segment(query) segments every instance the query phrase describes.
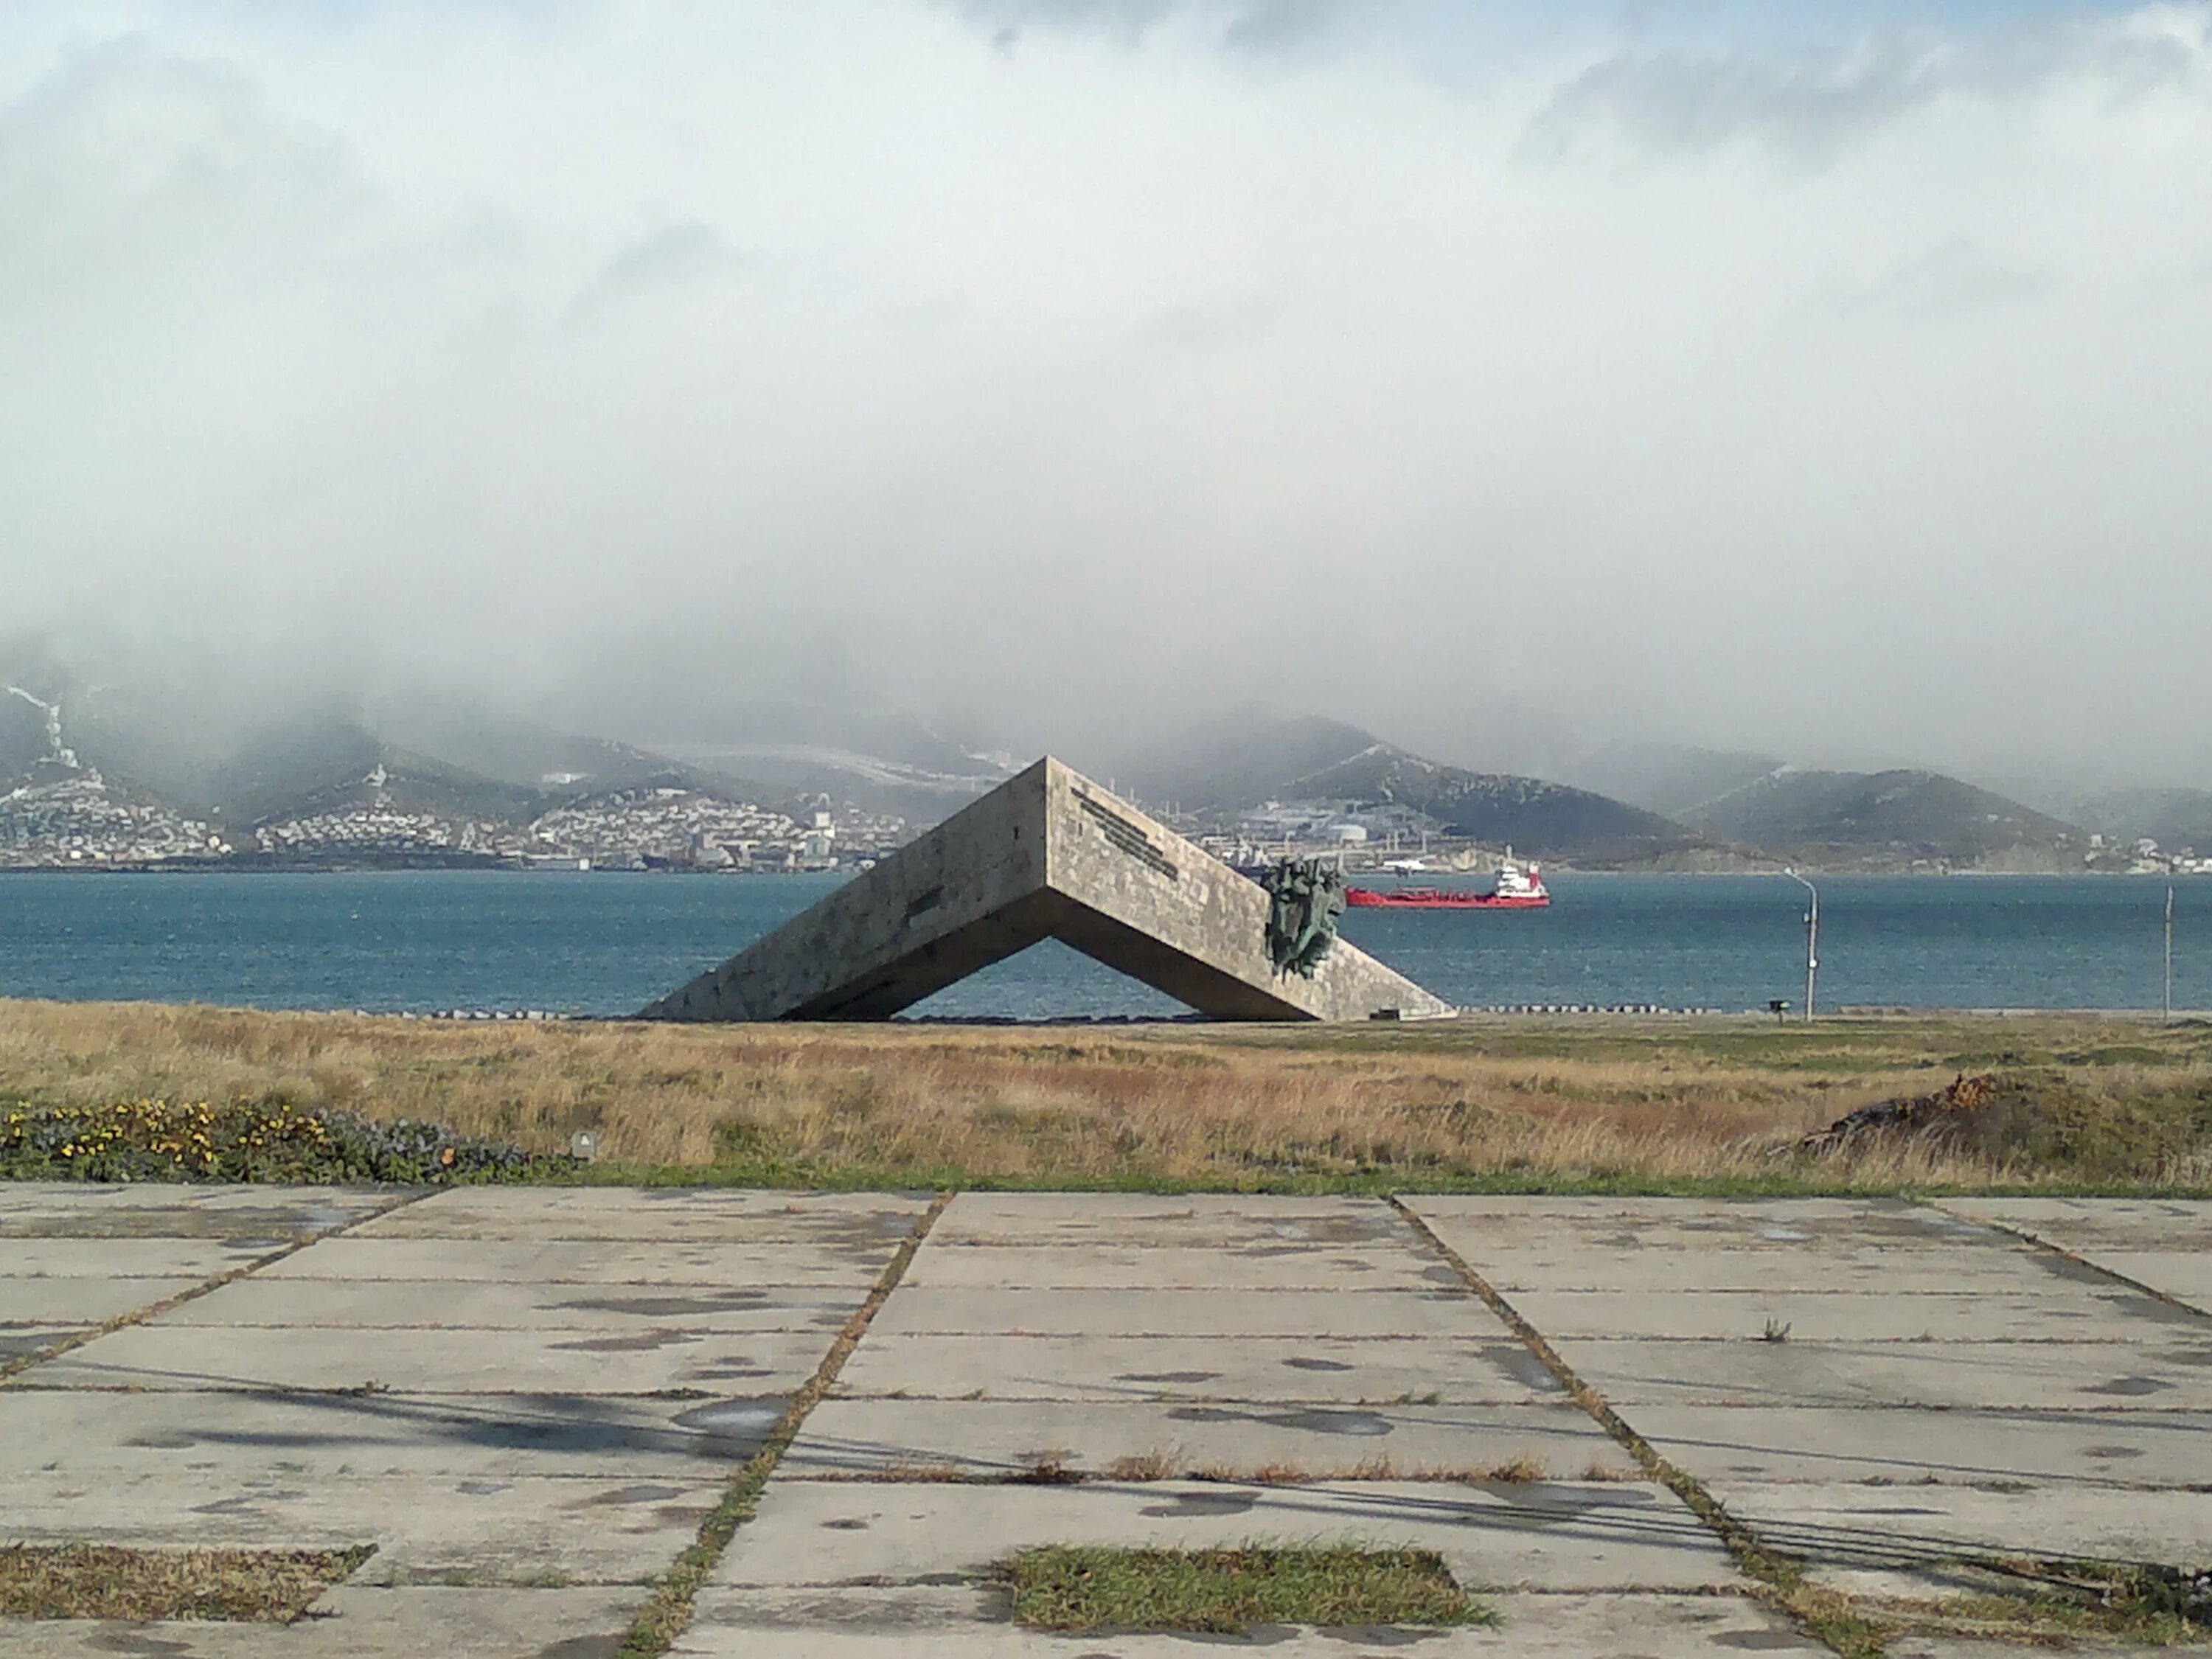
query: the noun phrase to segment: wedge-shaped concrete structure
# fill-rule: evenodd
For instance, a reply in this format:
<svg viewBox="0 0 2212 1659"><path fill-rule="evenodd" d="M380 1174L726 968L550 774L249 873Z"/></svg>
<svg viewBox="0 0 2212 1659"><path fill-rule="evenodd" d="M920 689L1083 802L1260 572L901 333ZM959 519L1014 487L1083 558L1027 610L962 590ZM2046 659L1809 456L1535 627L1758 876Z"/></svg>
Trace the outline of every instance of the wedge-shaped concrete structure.
<svg viewBox="0 0 2212 1659"><path fill-rule="evenodd" d="M1080 775L1047 757L724 964L646 1009L641 1017L682 1021L885 1018L975 971L1050 937L1212 1017L1249 1020L1341 1020L1442 1016L1450 1006L1340 939L1310 979L1275 971L1265 940L1270 900L1261 888Z"/></svg>

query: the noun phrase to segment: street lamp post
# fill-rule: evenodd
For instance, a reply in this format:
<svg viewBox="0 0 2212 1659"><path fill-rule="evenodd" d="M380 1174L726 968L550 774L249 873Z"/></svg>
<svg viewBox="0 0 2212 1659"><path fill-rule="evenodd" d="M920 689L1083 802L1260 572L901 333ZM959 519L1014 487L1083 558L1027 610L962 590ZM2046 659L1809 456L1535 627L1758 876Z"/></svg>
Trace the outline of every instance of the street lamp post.
<svg viewBox="0 0 2212 1659"><path fill-rule="evenodd" d="M1817 949L1819 915L1819 893L1814 884L1796 872L1793 868L1786 868L1784 873L1804 886L1810 896L1808 911L1806 919L1808 932L1804 1012L1805 1021L1809 1024L1814 1016L1816 973L1818 965Z"/></svg>
<svg viewBox="0 0 2212 1659"><path fill-rule="evenodd" d="M2170 884L2166 896L2164 917L2164 974L2163 1018L2166 1023L2171 1024L2172 1017L2173 969L2174 888Z"/></svg>

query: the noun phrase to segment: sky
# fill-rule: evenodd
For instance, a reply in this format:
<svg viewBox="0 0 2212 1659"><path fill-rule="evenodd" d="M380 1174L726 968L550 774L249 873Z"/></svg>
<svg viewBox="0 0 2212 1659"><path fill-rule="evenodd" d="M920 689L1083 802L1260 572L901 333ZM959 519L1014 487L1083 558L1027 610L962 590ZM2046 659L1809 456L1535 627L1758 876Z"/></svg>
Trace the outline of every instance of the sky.
<svg viewBox="0 0 2212 1659"><path fill-rule="evenodd" d="M1024 754L1255 705L1340 716L1462 764L1533 768L1609 739L1744 746L1808 763L2212 783L2212 5L1498 3L1427 0L14 0L0 10L0 638L47 638L66 654L284 696L436 687L641 741L702 741L748 699L878 702Z"/></svg>

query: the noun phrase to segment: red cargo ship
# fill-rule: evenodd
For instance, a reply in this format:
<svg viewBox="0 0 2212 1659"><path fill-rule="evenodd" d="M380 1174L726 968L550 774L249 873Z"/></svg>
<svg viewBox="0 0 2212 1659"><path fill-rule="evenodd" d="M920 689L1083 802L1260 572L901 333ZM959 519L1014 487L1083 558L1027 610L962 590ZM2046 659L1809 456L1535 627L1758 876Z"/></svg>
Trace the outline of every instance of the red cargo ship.
<svg viewBox="0 0 2212 1659"><path fill-rule="evenodd" d="M1548 907L1551 897L1541 882L1539 866L1532 864L1524 870L1508 857L1500 866L1493 890L1485 893L1446 890L1426 886L1381 890L1352 887L1346 890L1346 902L1351 907L1420 909L1526 909Z"/></svg>

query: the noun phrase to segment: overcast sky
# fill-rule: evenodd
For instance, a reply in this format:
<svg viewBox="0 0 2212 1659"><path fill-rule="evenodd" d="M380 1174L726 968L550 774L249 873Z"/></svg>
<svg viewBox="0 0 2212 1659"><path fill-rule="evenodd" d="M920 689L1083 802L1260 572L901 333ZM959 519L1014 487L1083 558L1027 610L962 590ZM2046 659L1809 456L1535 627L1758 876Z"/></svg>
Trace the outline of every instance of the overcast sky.
<svg viewBox="0 0 2212 1659"><path fill-rule="evenodd" d="M879 697L1024 749L1250 699L1354 719L1457 761L1504 767L1614 735L1753 746L1809 760L2075 767L2212 781L2212 5L1462 3L1458 0L9 0L0 9L0 632L281 648L304 680L473 683L644 740L696 736L685 684Z"/></svg>

